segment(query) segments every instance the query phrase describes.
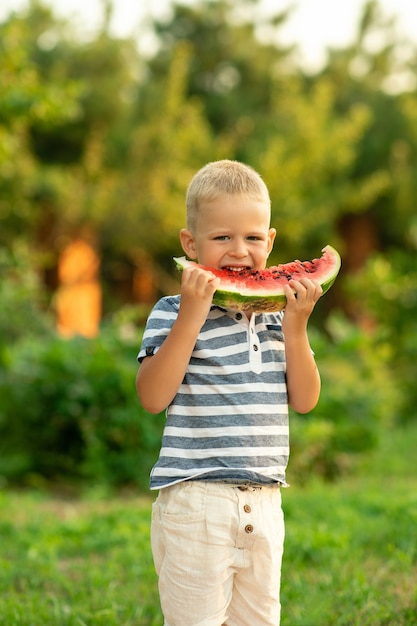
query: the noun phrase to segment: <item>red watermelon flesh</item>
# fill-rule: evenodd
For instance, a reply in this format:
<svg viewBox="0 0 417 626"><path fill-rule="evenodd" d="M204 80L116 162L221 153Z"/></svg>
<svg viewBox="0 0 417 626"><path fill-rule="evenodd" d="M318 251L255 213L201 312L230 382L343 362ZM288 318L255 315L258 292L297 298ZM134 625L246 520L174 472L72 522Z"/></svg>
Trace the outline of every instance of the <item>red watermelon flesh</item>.
<svg viewBox="0 0 417 626"><path fill-rule="evenodd" d="M213 304L237 310L268 311L278 311L285 308L286 302L283 287L292 279L298 280L303 277L307 277L320 283L324 293L329 289L337 277L341 264L340 254L331 246L327 245L323 250L320 258L302 262L298 260L276 266L272 266L264 270L245 270L238 272L226 269L221 270L196 264L210 272L221 279L220 285L213 297ZM184 257L174 258L177 268L181 270L193 263Z"/></svg>

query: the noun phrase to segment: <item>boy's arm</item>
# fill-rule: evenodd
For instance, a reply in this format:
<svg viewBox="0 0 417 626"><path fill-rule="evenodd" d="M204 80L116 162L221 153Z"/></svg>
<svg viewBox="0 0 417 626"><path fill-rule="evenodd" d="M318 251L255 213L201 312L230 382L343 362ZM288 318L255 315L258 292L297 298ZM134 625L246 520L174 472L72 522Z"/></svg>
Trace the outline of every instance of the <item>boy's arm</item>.
<svg viewBox="0 0 417 626"><path fill-rule="evenodd" d="M287 304L283 318L282 328L285 340L287 385L289 404L296 411L300 413L307 413L315 407L319 399L321 382L319 373L309 343L307 332L308 321L316 303L322 293L322 289L317 282L306 279L299 281L291 281L291 287L286 287ZM291 289L295 289L295 295Z"/></svg>
<svg viewBox="0 0 417 626"><path fill-rule="evenodd" d="M157 352L153 356L144 358L139 368L136 379L136 389L142 405L146 410L152 413L158 413L165 409L175 396L184 378L199 332L207 317L212 302L212 298L219 281L211 273L194 267L183 270L181 289L181 301L177 319L174 323L169 334Z"/></svg>

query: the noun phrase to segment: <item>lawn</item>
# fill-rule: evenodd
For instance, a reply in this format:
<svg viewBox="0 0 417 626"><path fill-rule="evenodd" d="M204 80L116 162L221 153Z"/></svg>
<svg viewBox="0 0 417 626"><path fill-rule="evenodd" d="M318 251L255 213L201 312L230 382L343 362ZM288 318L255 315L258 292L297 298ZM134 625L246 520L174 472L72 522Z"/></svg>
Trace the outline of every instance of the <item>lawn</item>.
<svg viewBox="0 0 417 626"><path fill-rule="evenodd" d="M315 482L305 486L294 485L283 493L287 532L282 585L282 626L417 626L417 467L414 454L417 431L415 427L392 433L382 441L380 449L365 460L356 474L331 485ZM149 545L150 497L136 494L109 497L93 489L80 498L55 497L41 492L0 491L0 625L7 626L162 626L156 584Z"/></svg>

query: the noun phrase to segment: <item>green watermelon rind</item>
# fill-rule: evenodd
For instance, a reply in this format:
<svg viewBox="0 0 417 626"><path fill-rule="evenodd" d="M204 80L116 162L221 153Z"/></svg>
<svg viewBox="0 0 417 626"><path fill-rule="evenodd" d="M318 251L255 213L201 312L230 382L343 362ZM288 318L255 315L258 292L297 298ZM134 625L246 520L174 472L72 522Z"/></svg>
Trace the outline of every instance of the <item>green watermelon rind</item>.
<svg viewBox="0 0 417 626"><path fill-rule="evenodd" d="M286 305L286 297L282 292L282 288L280 285L281 293L274 293L270 295L261 294L243 295L237 291L217 290L213 297L213 304L226 308L243 311L252 311L267 312L280 311L284 309ZM322 289L322 294L326 293L334 283L341 267L341 259L339 254L332 246L328 245L323 248L322 253L329 252L333 260L333 264L331 268L331 274L322 282L320 282ZM173 257L177 267L181 272L189 261L184 257Z"/></svg>
<svg viewBox="0 0 417 626"><path fill-rule="evenodd" d="M281 294L276 294L269 296L253 296L243 295L239 293L226 291L216 291L213 297L213 304L227 308L232 308L243 311L249 310L264 311L279 311L285 308L287 299L285 295ZM322 284L322 296L328 291L336 279L336 275Z"/></svg>
<svg viewBox="0 0 417 626"><path fill-rule="evenodd" d="M221 291L216 291L213 297L213 304L221 307L233 309L241 311L251 311L266 312L279 311L284 309L286 305L286 297L283 295L259 296L249 296L240 294L235 292Z"/></svg>

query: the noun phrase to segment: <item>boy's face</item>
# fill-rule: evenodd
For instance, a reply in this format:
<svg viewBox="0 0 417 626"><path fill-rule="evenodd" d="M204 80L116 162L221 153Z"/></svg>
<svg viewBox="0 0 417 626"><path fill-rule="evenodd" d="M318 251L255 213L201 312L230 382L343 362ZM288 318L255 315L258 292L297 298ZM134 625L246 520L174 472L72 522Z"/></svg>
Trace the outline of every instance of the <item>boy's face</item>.
<svg viewBox="0 0 417 626"><path fill-rule="evenodd" d="M194 231L183 229L180 234L181 241L184 251L190 259L197 260L201 264L221 269L230 268L237 271L242 268L259 270L265 268L268 256L272 248L276 233L275 229L270 228L270 210L268 201L255 199L245 195L236 194L232 195L223 195L215 199L201 203L199 208Z"/></svg>

